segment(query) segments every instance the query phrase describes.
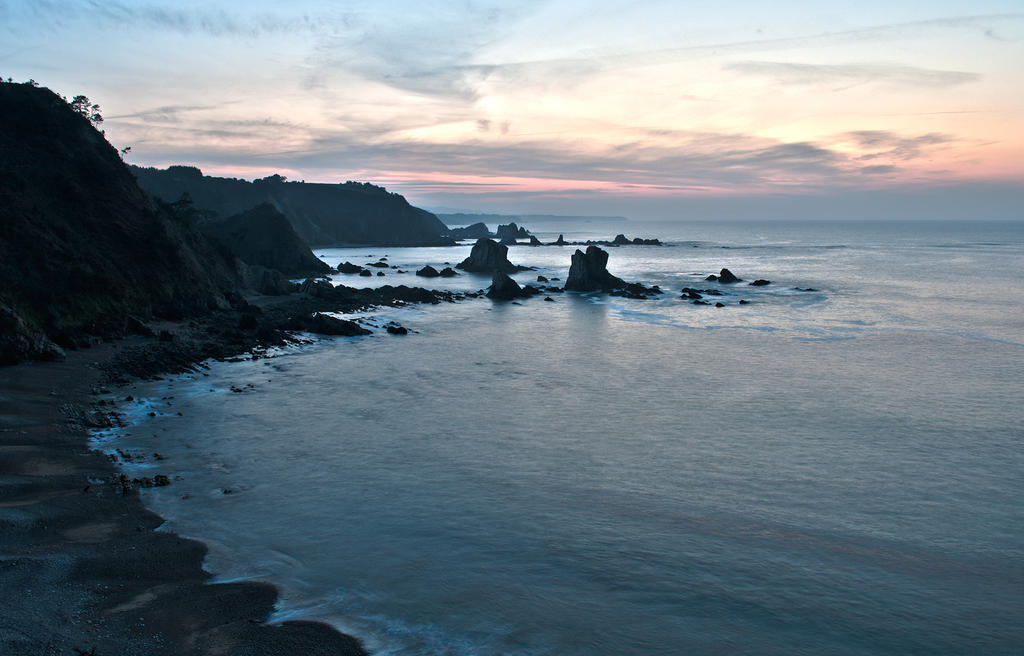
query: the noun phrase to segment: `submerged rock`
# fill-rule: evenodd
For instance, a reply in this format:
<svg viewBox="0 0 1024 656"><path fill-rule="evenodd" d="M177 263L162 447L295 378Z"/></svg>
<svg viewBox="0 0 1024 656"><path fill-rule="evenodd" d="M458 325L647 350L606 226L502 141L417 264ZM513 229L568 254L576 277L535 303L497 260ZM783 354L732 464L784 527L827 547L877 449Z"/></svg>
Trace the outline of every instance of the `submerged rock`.
<svg viewBox="0 0 1024 656"><path fill-rule="evenodd" d="M514 266L507 258L508 249L506 245L498 243L490 239L479 239L474 245L469 256L455 267L470 272L493 273L497 272L508 273L525 270L529 267Z"/></svg>
<svg viewBox="0 0 1024 656"><path fill-rule="evenodd" d="M607 270L608 253L595 246L588 246L585 253L577 249L572 256L570 270L564 288L571 291L599 291L609 290L625 286L624 281L610 274Z"/></svg>
<svg viewBox="0 0 1024 656"><path fill-rule="evenodd" d="M769 280L763 279L758 279L748 284L751 286L764 286L772 284Z"/></svg>
<svg viewBox="0 0 1024 656"><path fill-rule="evenodd" d="M396 324L390 324L386 326L386 330L389 334L398 335L404 335L408 334L408 329L400 325Z"/></svg>

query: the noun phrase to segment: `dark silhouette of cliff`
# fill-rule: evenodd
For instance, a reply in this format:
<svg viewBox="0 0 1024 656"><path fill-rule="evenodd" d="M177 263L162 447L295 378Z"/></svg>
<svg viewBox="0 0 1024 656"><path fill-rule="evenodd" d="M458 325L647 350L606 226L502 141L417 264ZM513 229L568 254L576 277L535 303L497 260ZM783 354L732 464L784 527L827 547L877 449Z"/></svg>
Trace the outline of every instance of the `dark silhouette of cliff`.
<svg viewBox="0 0 1024 656"><path fill-rule="evenodd" d="M288 218L300 237L313 246L349 244L402 245L448 245L455 242L444 236L449 230L436 216L424 210L411 206L404 197L368 183L348 182L337 184L291 182L278 175L252 181L204 176L198 168L189 166L172 166L165 169L143 168L132 166L132 170L142 188L171 203L187 193L198 208L224 216L235 215L267 202Z"/></svg>
<svg viewBox="0 0 1024 656"><path fill-rule="evenodd" d="M79 333L101 334L119 329L122 333L129 313L177 318L229 306L228 297L236 292L241 281L236 259L211 243L197 229L190 214L180 212L178 207L156 201L142 191L116 151L86 117L74 111L64 99L47 89L27 84L1 83L0 88L0 280L0 363L60 355L54 343L71 346Z"/></svg>
<svg viewBox="0 0 1024 656"><path fill-rule="evenodd" d="M269 204L265 203L247 211L222 220L209 220L199 224L200 230L247 264L275 269L290 277L300 277L321 275L330 271L331 267L316 257L307 245L296 233L286 217Z"/></svg>

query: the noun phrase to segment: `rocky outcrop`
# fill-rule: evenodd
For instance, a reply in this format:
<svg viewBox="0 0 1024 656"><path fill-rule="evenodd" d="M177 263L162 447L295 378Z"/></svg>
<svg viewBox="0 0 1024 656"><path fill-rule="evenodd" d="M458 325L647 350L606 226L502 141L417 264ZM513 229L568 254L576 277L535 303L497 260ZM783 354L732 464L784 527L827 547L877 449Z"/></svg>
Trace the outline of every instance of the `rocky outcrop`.
<svg viewBox="0 0 1024 656"><path fill-rule="evenodd" d="M719 283L728 284L739 282L743 281L736 276L729 270L727 268L723 268L718 275L712 274L708 276L705 280L710 281L718 281Z"/></svg>
<svg viewBox="0 0 1024 656"><path fill-rule="evenodd" d="M429 278L438 277L440 274L435 268L429 265L427 265L422 268L416 271L415 275Z"/></svg>
<svg viewBox="0 0 1024 656"><path fill-rule="evenodd" d="M506 245L498 243L490 239L479 239L474 245L469 256L455 267L469 272L488 273L510 273L529 269L527 267L523 267L512 264L507 257L508 249Z"/></svg>
<svg viewBox="0 0 1024 656"><path fill-rule="evenodd" d="M304 330L312 333L331 336L355 336L371 334L371 331L352 321L338 318L324 313L315 313L309 316L293 318L289 328L295 330Z"/></svg>
<svg viewBox="0 0 1024 656"><path fill-rule="evenodd" d="M505 225L500 225L497 227L496 234L498 240L504 243L513 243L520 238L527 238L531 235L524 227L520 227L515 222Z"/></svg>
<svg viewBox="0 0 1024 656"><path fill-rule="evenodd" d="M489 238L491 234L486 224L482 222L478 222L468 226L460 228L449 228L447 236L453 239L472 239Z"/></svg>
<svg viewBox="0 0 1024 656"><path fill-rule="evenodd" d="M450 267L446 267L440 271L438 275L441 277L454 277L459 275L457 271L456 271Z"/></svg>
<svg viewBox="0 0 1024 656"><path fill-rule="evenodd" d="M175 202L187 193L198 209L219 216L230 216L268 202L289 219L296 232L307 244L321 246L340 244L382 244L412 246L449 245L454 241L444 236L449 230L433 213L412 206L400 195L370 183L351 182L328 184L288 181L278 174L250 182L240 179L204 176L198 168L190 166L172 166L164 169L134 167L130 169L143 189L167 202Z"/></svg>
<svg viewBox="0 0 1024 656"><path fill-rule="evenodd" d="M337 269L339 273L348 274L356 274L361 273L364 269L362 266L346 261L338 264Z"/></svg>
<svg viewBox="0 0 1024 656"><path fill-rule="evenodd" d="M632 243L625 235L620 233L616 236L612 242L612 245L628 245Z"/></svg>
<svg viewBox="0 0 1024 656"><path fill-rule="evenodd" d="M50 341L68 349L84 334L112 337L124 334L125 316L183 318L231 307L227 296L241 291L243 271L234 257L195 229L195 217L187 207L157 202L142 191L114 148L91 123L50 90L26 84L0 83L0 114L5 122L0 134L0 270L0 304L6 305L11 331L0 330L13 345L5 351L20 357L53 357Z"/></svg>
<svg viewBox="0 0 1024 656"><path fill-rule="evenodd" d="M570 269L564 288L571 291L606 291L617 288L623 287L626 283L622 280L610 274L607 270L608 253L600 248L593 246L588 246L585 253L577 249L572 256Z"/></svg>
<svg viewBox="0 0 1024 656"><path fill-rule="evenodd" d="M562 246L566 245L563 234L559 234L559 235L555 242L551 243L553 244L551 245Z"/></svg>
<svg viewBox="0 0 1024 656"><path fill-rule="evenodd" d="M529 245L532 246L541 246L544 244L538 240L536 236L530 235L529 240Z"/></svg>
<svg viewBox="0 0 1024 656"><path fill-rule="evenodd" d="M751 286L766 286L771 284L771 281L764 279L758 279L748 284Z"/></svg>
<svg viewBox="0 0 1024 656"><path fill-rule="evenodd" d="M541 293L539 289L529 285L522 287L507 275L500 272L495 272L492 278L492 283L487 292L486 296L494 300L503 300L505 301L528 297Z"/></svg>
<svg viewBox="0 0 1024 656"><path fill-rule="evenodd" d="M223 220L207 221L199 225L201 231L228 250L245 263L275 269L288 276L297 277L322 274L330 270L329 266L314 255L307 244L297 235L286 217L269 204L265 203L246 211Z"/></svg>

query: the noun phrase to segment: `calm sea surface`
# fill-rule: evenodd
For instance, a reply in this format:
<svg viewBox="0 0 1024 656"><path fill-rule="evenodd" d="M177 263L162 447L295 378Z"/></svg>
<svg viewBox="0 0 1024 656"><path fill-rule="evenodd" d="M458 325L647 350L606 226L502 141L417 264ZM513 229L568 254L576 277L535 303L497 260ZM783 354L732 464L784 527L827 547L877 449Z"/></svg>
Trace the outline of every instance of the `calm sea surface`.
<svg viewBox="0 0 1024 656"><path fill-rule="evenodd" d="M179 475L172 486L143 492L170 529L210 545L207 567L220 580L260 578L281 586L276 620L320 618L362 638L374 654L610 656L628 654L1016 654L1024 652L1024 223L959 223L562 225L567 239L657 236L670 246L609 248L612 273L676 292L648 302L573 293L502 304L485 299L367 313L370 323L399 320L412 334L328 340L249 363L213 363L206 374L138 386L127 430L97 438L102 447L164 456L130 468L132 472ZM469 244L454 248L318 250L325 261L366 263L382 256L409 273L378 277L334 276L348 285L406 284L469 290L488 286L485 275L429 280L411 275L417 267L461 261ZM517 246L509 252L513 262L538 267L515 277L524 284L540 275L565 279L572 248ZM768 287L723 286L725 308L695 306L679 298L680 287L720 287L702 279L725 266L743 279L768 278Z"/></svg>

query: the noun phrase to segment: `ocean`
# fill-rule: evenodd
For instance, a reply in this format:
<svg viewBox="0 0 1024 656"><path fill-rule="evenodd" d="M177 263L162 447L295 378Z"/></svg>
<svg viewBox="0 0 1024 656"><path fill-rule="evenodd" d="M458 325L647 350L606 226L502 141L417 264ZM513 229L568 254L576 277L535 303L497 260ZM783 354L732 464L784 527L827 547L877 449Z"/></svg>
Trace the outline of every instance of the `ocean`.
<svg viewBox="0 0 1024 656"><path fill-rule="evenodd" d="M210 363L204 372L134 386L125 428L96 435L96 447L147 456L124 466L131 475L170 474L173 485L141 491L148 505L167 520L164 528L209 544L206 566L216 581L259 579L279 585L281 596L273 621L315 618L361 638L372 653L384 655L971 654L1020 654L1024 648L1024 222L570 223L537 233L542 241L611 238L617 233L662 239L667 245L609 248L611 273L668 291L651 301L566 292L507 304L479 298L448 304L379 309L358 315L375 328L372 336L321 340L242 362ZM489 276L425 279L411 273L424 265L456 264L469 253L469 242L452 248L316 249L329 264L371 262L385 255L394 266L384 277L333 276L351 286L402 284L461 290L485 289ZM522 247L510 248L511 261L537 268L514 276L521 284L542 276L565 279L573 247ZM678 297L681 287L721 289L723 307L699 306ZM746 281L731 286L703 280L724 266ZM398 320L411 334L391 336L381 326Z"/></svg>

